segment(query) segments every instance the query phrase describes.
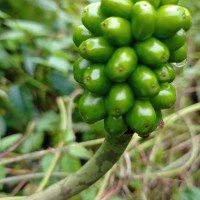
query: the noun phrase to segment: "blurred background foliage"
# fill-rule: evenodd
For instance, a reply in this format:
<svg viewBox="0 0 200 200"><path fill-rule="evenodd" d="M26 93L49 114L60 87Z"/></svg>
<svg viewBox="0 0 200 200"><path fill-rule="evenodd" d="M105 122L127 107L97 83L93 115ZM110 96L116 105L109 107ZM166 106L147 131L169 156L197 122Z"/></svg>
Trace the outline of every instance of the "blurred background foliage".
<svg viewBox="0 0 200 200"><path fill-rule="evenodd" d="M38 185L42 188L58 181L68 173L76 171L90 158L101 143L105 133L101 122L89 126L82 122L76 107L76 103L81 91L78 85L73 78L72 66L78 55L72 40L73 29L81 23L80 18L83 7L87 4L96 1L73 0L0 0L0 159L0 197L7 196L28 195L36 191ZM141 140L136 137L121 160L104 178L84 192L71 199L91 200L106 199L113 200L150 199L154 200L159 199L168 199L195 200L200 198L200 170L199 145L200 137L199 112L192 112L191 105L198 104L200 96L200 33L200 0L180 0L180 4L185 6L190 10L193 17L193 25L188 34L189 51L187 62L184 67L177 68L177 78L174 83L178 92L178 98L175 108L164 113L166 117L178 110L188 109L190 113L163 129L158 131L149 139ZM161 171L166 169L164 175L157 173L153 174L154 170ZM60 150L54 151L55 147L62 147L63 155ZM49 181L43 184L45 175ZM188 162L189 163L184 169L180 168Z"/></svg>

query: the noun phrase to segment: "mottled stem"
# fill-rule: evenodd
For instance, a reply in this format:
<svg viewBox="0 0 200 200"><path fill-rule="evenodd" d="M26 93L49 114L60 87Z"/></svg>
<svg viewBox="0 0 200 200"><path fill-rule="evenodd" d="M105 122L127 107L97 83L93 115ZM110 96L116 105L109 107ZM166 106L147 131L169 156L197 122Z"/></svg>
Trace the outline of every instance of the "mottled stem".
<svg viewBox="0 0 200 200"><path fill-rule="evenodd" d="M132 137L132 135L126 134L119 137L110 137L108 134L100 147L97 151L86 164L82 167L75 173L70 175L41 192L37 193L25 198L27 200L64 200L82 191L90 186L102 177L118 160L125 150L128 144Z"/></svg>

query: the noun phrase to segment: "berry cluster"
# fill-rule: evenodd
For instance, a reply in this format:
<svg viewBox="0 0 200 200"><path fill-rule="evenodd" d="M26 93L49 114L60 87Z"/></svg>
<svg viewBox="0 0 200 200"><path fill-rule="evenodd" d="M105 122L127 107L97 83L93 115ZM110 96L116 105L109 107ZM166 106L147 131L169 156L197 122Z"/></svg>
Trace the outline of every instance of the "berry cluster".
<svg viewBox="0 0 200 200"><path fill-rule="evenodd" d="M98 3L92 3L86 6L82 14L82 24L75 29L73 38L81 57L75 62L73 67L75 80L84 88L84 92L79 101L78 107L84 121L91 123L104 119L104 125L106 130L109 134L117 136L125 133L129 128L144 138L157 128L162 119L161 110L170 108L174 105L176 98L176 93L174 87L170 84L175 78L176 74L173 63L178 63L183 61L187 58L186 32L191 27L191 17L189 11L185 8L177 5L178 0L148 0L144 1L136 0L103 0Z"/></svg>

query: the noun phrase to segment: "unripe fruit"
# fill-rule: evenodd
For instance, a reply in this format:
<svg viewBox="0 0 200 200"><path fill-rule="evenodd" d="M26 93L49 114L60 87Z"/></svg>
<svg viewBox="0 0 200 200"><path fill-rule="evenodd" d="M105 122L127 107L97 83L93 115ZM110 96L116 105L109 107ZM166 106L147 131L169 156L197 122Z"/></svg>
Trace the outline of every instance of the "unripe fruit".
<svg viewBox="0 0 200 200"><path fill-rule="evenodd" d="M119 116L124 114L130 109L134 102L134 96L132 90L128 84L123 83L121 84L115 84L111 89L106 99L106 107L108 111L109 114L113 116Z"/></svg>
<svg viewBox="0 0 200 200"><path fill-rule="evenodd" d="M184 30L182 29L181 29L172 36L168 38L162 40L163 43L167 46L170 51L174 51L180 48L186 41L186 34Z"/></svg>
<svg viewBox="0 0 200 200"><path fill-rule="evenodd" d="M128 46L130 45L132 41L131 26L130 22L127 20L123 18L117 17L109 17L101 23L101 27L104 35L114 46Z"/></svg>
<svg viewBox="0 0 200 200"><path fill-rule="evenodd" d="M106 66L106 72L108 76L112 81L117 82L122 82L126 81L131 74L135 69L138 63L138 59L136 54L134 50L130 47L122 47L120 48L119 48L114 52L112 56L108 62Z"/></svg>
<svg viewBox="0 0 200 200"><path fill-rule="evenodd" d="M129 127L134 131L140 135L145 136L146 136L153 127L156 121L156 113L153 107L149 101L147 101L136 99L133 106L125 116L125 119Z"/></svg>
<svg viewBox="0 0 200 200"><path fill-rule="evenodd" d="M80 46L79 47L79 52L83 58L96 62L107 62L112 55L114 51L114 47L103 37L96 37L88 39L86 41L82 42Z"/></svg>
<svg viewBox="0 0 200 200"><path fill-rule="evenodd" d="M187 44L185 43L184 45L175 51L172 51L170 54L170 56L169 61L171 62L175 62L179 63L184 61L187 57Z"/></svg>
<svg viewBox="0 0 200 200"><path fill-rule="evenodd" d="M154 123L152 128L149 132L149 134L157 129L161 128L163 128L159 126L162 126L163 121L162 117L162 113L161 110L155 110L156 114L156 119L155 123Z"/></svg>
<svg viewBox="0 0 200 200"><path fill-rule="evenodd" d="M146 0L144 1L148 2L153 6L154 6L155 9L158 8L159 4L160 4L160 0ZM133 0L133 2L136 2L143 1L145 0Z"/></svg>
<svg viewBox="0 0 200 200"><path fill-rule="evenodd" d="M101 5L101 9L104 14L109 17L110 16L115 16L122 17L126 19L130 19L131 17L132 8L133 4L132 0L102 0Z"/></svg>
<svg viewBox="0 0 200 200"><path fill-rule="evenodd" d="M85 91L79 100L78 107L83 120L88 123L94 123L100 120L104 120L104 127L107 133L114 137L129 133L131 130L137 132L140 137L147 137L152 132L163 126L162 115L162 109L172 108L176 100L176 92L174 87L170 83L176 78L176 71L174 67L177 63L184 61L187 57L186 31L188 31L192 24L190 12L184 7L177 5L178 0L102 0L101 2L88 5L84 10L82 16L82 21L83 25L78 26L74 32L73 40L82 58L75 61L73 66L74 78Z"/></svg>
<svg viewBox="0 0 200 200"><path fill-rule="evenodd" d="M157 95L150 100L155 109L166 109L171 108L174 104L176 100L176 92L174 87L169 83L163 83L162 85L161 83L161 88L158 94L159 95Z"/></svg>
<svg viewBox="0 0 200 200"><path fill-rule="evenodd" d="M156 12L153 6L149 3L145 1L139 1L133 6L132 17L131 28L132 26L132 33L135 40L142 41L147 39L151 37L153 34L155 30L156 16Z"/></svg>
<svg viewBox="0 0 200 200"><path fill-rule="evenodd" d="M134 46L139 59L141 62L150 67L155 67L163 64L167 62L170 54L168 49L164 43L157 39L152 37L152 38L146 40L141 42L136 43Z"/></svg>
<svg viewBox="0 0 200 200"><path fill-rule="evenodd" d="M82 58L80 58L74 62L73 69L74 79L78 82L82 84L83 82L83 74L86 68L90 65L90 61L87 60Z"/></svg>
<svg viewBox="0 0 200 200"><path fill-rule="evenodd" d="M173 35L184 26L186 19L186 14L184 9L183 8L183 7L175 5L166 5L159 7L157 11L156 26L154 36L158 38L167 38L172 36Z"/></svg>
<svg viewBox="0 0 200 200"><path fill-rule="evenodd" d="M105 105L105 101L103 97L98 96L86 91L81 97L79 101L78 106L80 113L84 121L85 121L90 124L98 121L105 118L107 114L107 113Z"/></svg>
<svg viewBox="0 0 200 200"><path fill-rule="evenodd" d="M125 121L122 116L116 117L114 117L110 115L109 116L105 118L104 123L104 127L107 132L111 135L115 137L121 135L127 131L127 126L125 122Z"/></svg>
<svg viewBox="0 0 200 200"><path fill-rule="evenodd" d="M160 0L160 6L165 5L169 5L173 4L176 5L177 4L179 0Z"/></svg>
<svg viewBox="0 0 200 200"><path fill-rule="evenodd" d="M172 64L168 63L166 63L152 70L155 72L155 73L159 82L161 83L168 82L170 83L171 82L175 79L176 75L176 72Z"/></svg>
<svg viewBox="0 0 200 200"><path fill-rule="evenodd" d="M188 31L190 28L192 24L192 20L191 15L188 9L187 8L183 8L185 12L185 18L186 18L182 27L185 31Z"/></svg>
<svg viewBox="0 0 200 200"><path fill-rule="evenodd" d="M97 36L101 36L102 34L101 26L101 22L106 18L104 14L102 12L100 7L101 5L101 3L97 2L99 3L92 3L85 7L85 8L82 14L82 22L85 26L89 30Z"/></svg>
<svg viewBox="0 0 200 200"><path fill-rule="evenodd" d="M105 69L105 65L101 64L92 64L84 71L83 78L83 82L85 86L89 91L94 93L95 94L100 95L104 95L108 93L111 87L111 83L110 79L106 76Z"/></svg>
<svg viewBox="0 0 200 200"><path fill-rule="evenodd" d="M94 36L93 35L84 25L79 25L75 30L74 32L73 39L74 42L77 47L84 41Z"/></svg>
<svg viewBox="0 0 200 200"><path fill-rule="evenodd" d="M142 99L148 99L158 94L160 88L156 75L151 69L146 66L142 65L138 65L138 66L134 72L132 74L129 79L129 83L133 89L133 90L137 97L141 98Z"/></svg>

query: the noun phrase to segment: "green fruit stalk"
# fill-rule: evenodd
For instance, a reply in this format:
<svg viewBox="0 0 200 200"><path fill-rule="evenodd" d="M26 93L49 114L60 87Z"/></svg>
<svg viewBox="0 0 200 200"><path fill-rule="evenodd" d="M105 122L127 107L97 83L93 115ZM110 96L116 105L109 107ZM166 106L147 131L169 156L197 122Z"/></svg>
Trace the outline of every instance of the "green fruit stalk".
<svg viewBox="0 0 200 200"><path fill-rule="evenodd" d="M172 84L176 76L176 71L174 67L174 63L183 62L187 57L186 33L191 26L191 19L190 12L185 8L178 5L178 0L148 0L144 1L140 0L102 0L101 2L89 4L83 11L82 18L82 24L75 29L73 38L81 57L74 64L74 78L84 89L84 93L80 99L78 106L81 115L84 121L88 123L94 123L100 120L104 120L104 126L107 133L114 137L118 137L126 133L128 129L142 137L146 137L157 128L162 121L162 110L172 108L176 100L176 91Z"/></svg>
<svg viewBox="0 0 200 200"><path fill-rule="evenodd" d="M79 101L78 108L84 121L90 124L102 120L107 134L104 141L95 154L79 170L43 191L29 196L24 200L65 200L82 191L87 188L101 178L118 160L125 150L131 139L134 132L142 137L146 137L157 128L163 126L162 117L162 110L172 108L176 100L176 92L172 84L176 74L174 67L174 63L178 63L184 61L187 57L187 47L185 34L191 26L191 17L189 11L185 8L178 5L178 0L102 0L101 2L89 4L83 11L82 18L82 24L75 29L73 39L81 57L74 62L74 79L84 88L84 92Z"/></svg>

